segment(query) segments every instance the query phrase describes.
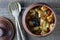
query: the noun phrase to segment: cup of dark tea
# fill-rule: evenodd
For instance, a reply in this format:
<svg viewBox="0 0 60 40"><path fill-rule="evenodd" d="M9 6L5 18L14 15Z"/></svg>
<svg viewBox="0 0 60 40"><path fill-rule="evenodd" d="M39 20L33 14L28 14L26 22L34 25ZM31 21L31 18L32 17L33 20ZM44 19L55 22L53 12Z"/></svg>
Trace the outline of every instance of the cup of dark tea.
<svg viewBox="0 0 60 40"><path fill-rule="evenodd" d="M12 40L14 35L14 27L11 21L8 19L4 17L0 17L0 40Z"/></svg>
<svg viewBox="0 0 60 40"><path fill-rule="evenodd" d="M39 3L37 4L33 4L26 8L26 9L23 14L22 19L22 23L24 28L27 33L33 36L39 36L37 37L44 36L45 36L51 33L54 29L56 25L56 16L54 10L48 5L44 3Z"/></svg>

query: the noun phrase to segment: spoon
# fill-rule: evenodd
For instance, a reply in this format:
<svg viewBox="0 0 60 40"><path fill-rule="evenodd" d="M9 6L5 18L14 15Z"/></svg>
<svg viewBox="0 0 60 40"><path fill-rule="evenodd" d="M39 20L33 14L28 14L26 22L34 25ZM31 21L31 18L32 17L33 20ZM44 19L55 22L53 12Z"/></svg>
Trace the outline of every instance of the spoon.
<svg viewBox="0 0 60 40"><path fill-rule="evenodd" d="M16 32L17 36L17 40L21 40L22 39L23 40L25 40L25 38L22 32L22 30L19 23L18 16L19 18L19 14L21 11L21 6L19 2L13 2L9 5L9 9L12 14L15 18L16 28L16 30L17 34ZM19 32L20 30L21 38L21 39L20 39ZM18 31L18 29L19 29L19 30Z"/></svg>

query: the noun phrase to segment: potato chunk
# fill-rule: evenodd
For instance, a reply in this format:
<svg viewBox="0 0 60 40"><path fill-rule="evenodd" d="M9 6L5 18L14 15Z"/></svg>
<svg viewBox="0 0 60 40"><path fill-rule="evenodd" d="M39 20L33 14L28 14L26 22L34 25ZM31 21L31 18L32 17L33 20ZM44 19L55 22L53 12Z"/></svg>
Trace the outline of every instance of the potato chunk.
<svg viewBox="0 0 60 40"><path fill-rule="evenodd" d="M43 11L49 10L48 9L44 4L41 8L42 12Z"/></svg>
<svg viewBox="0 0 60 40"><path fill-rule="evenodd" d="M53 23L51 24L50 25L49 29L52 30L54 25Z"/></svg>

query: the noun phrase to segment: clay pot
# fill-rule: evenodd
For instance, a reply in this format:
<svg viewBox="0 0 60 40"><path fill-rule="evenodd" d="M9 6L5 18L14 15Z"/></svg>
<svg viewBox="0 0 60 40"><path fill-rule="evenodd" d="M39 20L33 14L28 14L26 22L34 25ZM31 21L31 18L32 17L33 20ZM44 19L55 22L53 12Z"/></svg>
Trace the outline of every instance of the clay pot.
<svg viewBox="0 0 60 40"><path fill-rule="evenodd" d="M28 29L26 22L26 16L29 11L33 8L39 6L45 5L53 12L55 19L55 24L53 30L52 30L46 34L42 36L45 36L51 33L54 29L56 25L56 17L55 13L51 7L44 3L39 3L37 4L33 4L26 8L23 14L22 19L22 24L24 28L27 33L33 36L41 37L41 35L37 35L31 32L32 31ZM27 21L28 21L28 20L27 19Z"/></svg>
<svg viewBox="0 0 60 40"><path fill-rule="evenodd" d="M7 18L3 17L0 17L0 40L12 40L14 35L14 28L12 27L14 27L11 22L11 20L10 22Z"/></svg>

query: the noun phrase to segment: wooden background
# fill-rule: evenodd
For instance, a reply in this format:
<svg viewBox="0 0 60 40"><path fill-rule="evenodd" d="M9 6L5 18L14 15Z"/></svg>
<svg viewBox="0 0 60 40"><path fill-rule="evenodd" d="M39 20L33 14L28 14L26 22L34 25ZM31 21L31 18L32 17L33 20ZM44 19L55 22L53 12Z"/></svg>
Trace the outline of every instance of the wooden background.
<svg viewBox="0 0 60 40"><path fill-rule="evenodd" d="M60 40L60 2L59 4L60 0L0 0L0 16L6 17L12 20L13 24L14 22L14 18L9 12L8 8L8 4L13 1L19 1L20 2L22 6L22 10L21 14L22 14L25 9L25 8L34 3L43 2L49 4L52 8L52 10L53 8L56 13L56 18L57 16L56 20L57 19L56 27L53 32L49 35L45 37L39 37L41 38L30 36L32 35L25 34L25 31L22 32L26 35L24 36L28 36L25 38L28 40ZM16 38L16 36L15 34L14 40L18 40ZM21 16L23 15L19 15ZM20 21L21 21L21 20L20 19ZM21 27L22 27L22 26L21 25ZM23 30L23 29L22 28L22 30Z"/></svg>

